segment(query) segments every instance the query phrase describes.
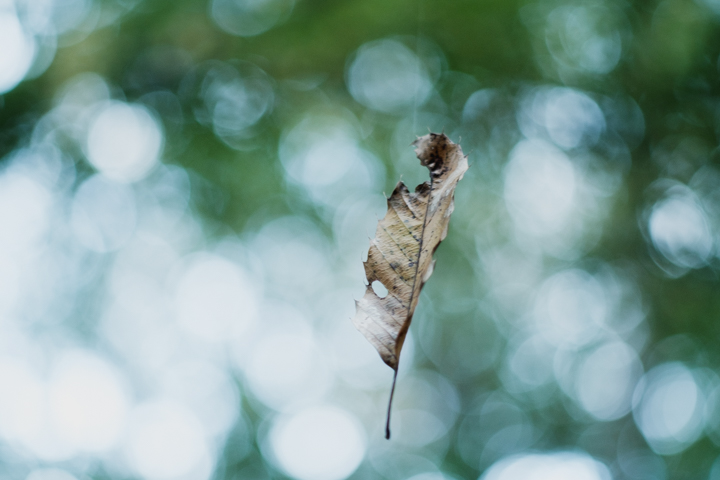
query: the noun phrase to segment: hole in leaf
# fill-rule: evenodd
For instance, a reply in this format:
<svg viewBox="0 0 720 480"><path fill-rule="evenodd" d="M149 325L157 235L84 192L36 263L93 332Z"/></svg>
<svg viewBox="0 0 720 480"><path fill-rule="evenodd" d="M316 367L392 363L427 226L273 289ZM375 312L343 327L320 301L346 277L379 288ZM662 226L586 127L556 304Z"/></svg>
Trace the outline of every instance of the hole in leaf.
<svg viewBox="0 0 720 480"><path fill-rule="evenodd" d="M374 281L373 281L371 285L376 295L381 299L386 297L388 293L388 290L380 281L376 280Z"/></svg>

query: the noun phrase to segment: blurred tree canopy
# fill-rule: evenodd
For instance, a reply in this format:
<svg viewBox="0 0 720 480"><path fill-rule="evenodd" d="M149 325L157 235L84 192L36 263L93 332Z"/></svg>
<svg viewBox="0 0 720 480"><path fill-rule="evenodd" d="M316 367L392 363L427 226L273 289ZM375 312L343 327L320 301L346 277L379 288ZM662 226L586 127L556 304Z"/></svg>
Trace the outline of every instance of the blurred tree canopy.
<svg viewBox="0 0 720 480"><path fill-rule="evenodd" d="M547 479L720 479L720 260L720 3L716 0L606 1L540 0L396 0L6 0L0 6L0 471L9 477L48 480L95 478L199 479ZM427 179L409 144L428 130L445 132L469 154L470 169L458 188L448 237L436 254L437 267L421 298L401 366L393 441L382 440L383 414L392 374L349 322L364 287L361 258L389 193L400 178L410 186Z"/></svg>

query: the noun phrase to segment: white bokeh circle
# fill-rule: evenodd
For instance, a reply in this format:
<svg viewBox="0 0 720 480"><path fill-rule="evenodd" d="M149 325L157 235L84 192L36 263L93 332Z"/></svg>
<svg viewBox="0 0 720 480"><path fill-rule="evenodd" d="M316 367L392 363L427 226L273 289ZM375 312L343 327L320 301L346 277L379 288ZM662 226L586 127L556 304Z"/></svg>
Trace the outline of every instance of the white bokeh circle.
<svg viewBox="0 0 720 480"><path fill-rule="evenodd" d="M270 436L273 452L280 467L291 476L300 480L340 480L348 477L358 468L365 455L366 445L364 432L357 419L351 413L333 406L319 406L309 408L292 415L282 417L273 425Z"/></svg>
<svg viewBox="0 0 720 480"><path fill-rule="evenodd" d="M163 145L163 131L158 121L145 107L121 102L108 102L100 107L90 123L87 135L86 152L89 162L104 175L114 180L130 182L144 178L158 161Z"/></svg>

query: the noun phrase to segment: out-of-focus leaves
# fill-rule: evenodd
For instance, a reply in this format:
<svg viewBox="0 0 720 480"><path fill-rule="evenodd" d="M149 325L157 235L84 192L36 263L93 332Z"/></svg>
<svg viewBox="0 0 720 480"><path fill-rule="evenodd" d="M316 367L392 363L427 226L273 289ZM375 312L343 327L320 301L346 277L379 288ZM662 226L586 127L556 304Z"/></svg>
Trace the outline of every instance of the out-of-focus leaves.
<svg viewBox="0 0 720 480"><path fill-rule="evenodd" d="M716 347L720 323L720 154L720 2L716 0L457 0L339 1L321 0L12 0L0 8L0 392L0 463L9 476L34 480L143 477L150 480L274 478L282 473L293 478L420 480L490 476L502 480L561 472L574 478L720 478L720 361ZM448 238L439 251L435 279L423 289L404 347L394 407L394 443L379 439L389 372L350 322L353 297L362 296L360 259L397 174L413 185L426 179L407 143L428 130L445 132L471 155Z"/></svg>

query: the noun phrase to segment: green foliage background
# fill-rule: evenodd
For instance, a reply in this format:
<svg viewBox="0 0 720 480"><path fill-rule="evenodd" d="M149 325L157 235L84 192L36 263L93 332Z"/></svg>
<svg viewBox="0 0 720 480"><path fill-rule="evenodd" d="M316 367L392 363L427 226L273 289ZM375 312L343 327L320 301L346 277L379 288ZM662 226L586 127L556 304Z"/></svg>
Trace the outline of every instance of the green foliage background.
<svg viewBox="0 0 720 480"><path fill-rule="evenodd" d="M38 121L57 105L65 84L86 71L102 76L116 99L145 105L157 113L165 134L162 163L182 167L190 179L189 215L200 225L199 239L182 252L213 251L227 238L238 238L252 258L252 238L275 219L299 218L324 236L326 258L335 275L329 282L308 275L310 296L299 300L264 275L262 304L287 301L308 318L324 352L334 322L349 324L353 301L362 291L360 252L342 245L335 208L314 200L312 187L292 181L277 152L288 133L313 112L352 116L358 131L358 145L381 160L383 182L374 193L390 192L400 176L409 184L426 178L406 156L398 159L397 143L409 145L416 135L443 129L468 152L472 167L458 188L450 234L437 253L437 269L425 289L413 327L407 377L436 374L454 389L458 404L451 426L429 444L402 443L404 423L393 441L380 440L387 390L376 386L362 389L337 373L325 400L355 413L368 437L363 463L349 478L407 478L424 472L392 458L424 458L448 478L478 478L503 455L581 451L604 463L613 479L720 479L720 467L714 467L720 442L719 378L720 300L719 266L720 200L718 141L720 130L720 6L711 0L618 1L410 0L299 0L281 21L257 36L236 36L222 30L211 18L207 0L141 0L134 3L95 1L93 9L121 12L109 25L65 33L49 68L0 96L0 168L9 168L18 151L29 146ZM599 105L605 117L598 139L562 149L593 192L593 178L613 177L614 185L595 197L599 206L568 222L578 228L577 240L563 241L564 233L524 235L505 189L512 149L527 136L520 120L528 103L556 87L580 93ZM669 442L680 447L670 453L647 439L637 424L643 387L618 418L602 419L586 411L559 378L558 369L578 367L608 337L632 347L646 372L669 363L692 373L700 400L667 404L701 422L696 433ZM605 312L607 325L630 314L629 305L640 305L641 321L629 330L600 333L582 345L552 344L540 360L555 366L550 379L514 390L512 361L519 343L554 326L529 327L552 277L563 272L583 272L596 282L610 271L620 303ZM398 39L420 58L431 57L440 65L428 99L396 112L382 112L355 99L348 89L349 69L362 45L381 39ZM197 119L198 86L211 65L239 65L239 61L252 63L268 75L274 94L273 105L234 148ZM212 474L217 479L284 478L290 474L262 448L268 428L282 413L255 398L242 370L222 363L240 391L236 407L244 423L223 438ZM98 272L94 287L73 288L74 307L50 325L29 322L23 326L30 336L54 346L68 343L119 358L99 328L115 251L93 260ZM488 432L501 432L504 416L499 413L496 426L481 411L491 393L523 413L512 424L534 431L529 436L509 437L497 454L487 453ZM700 212L701 224L665 225L669 248L648 227L654 209L673 197L686 200ZM608 71L597 72L581 64L592 49L582 42L591 27L619 39L620 55ZM68 458L56 464L81 478L135 477L139 474L111 468L95 457L85 463ZM76 171L68 196L95 172L79 145L58 143ZM8 443L0 458L25 476L38 463ZM552 21L569 8L584 8L590 22L575 30ZM475 114L467 103L473 92L493 91L492 106ZM170 92L178 102L180 112L147 101L152 92ZM398 386L398 410L415 402L401 377ZM147 391L128 369L133 398L140 402ZM637 110L606 107L618 99L631 99ZM711 245L699 252L698 227ZM368 215L355 220L371 229L376 219ZM383 213L383 203L373 196L375 215ZM336 356L322 357L332 371ZM261 309L259 325L271 324Z"/></svg>

